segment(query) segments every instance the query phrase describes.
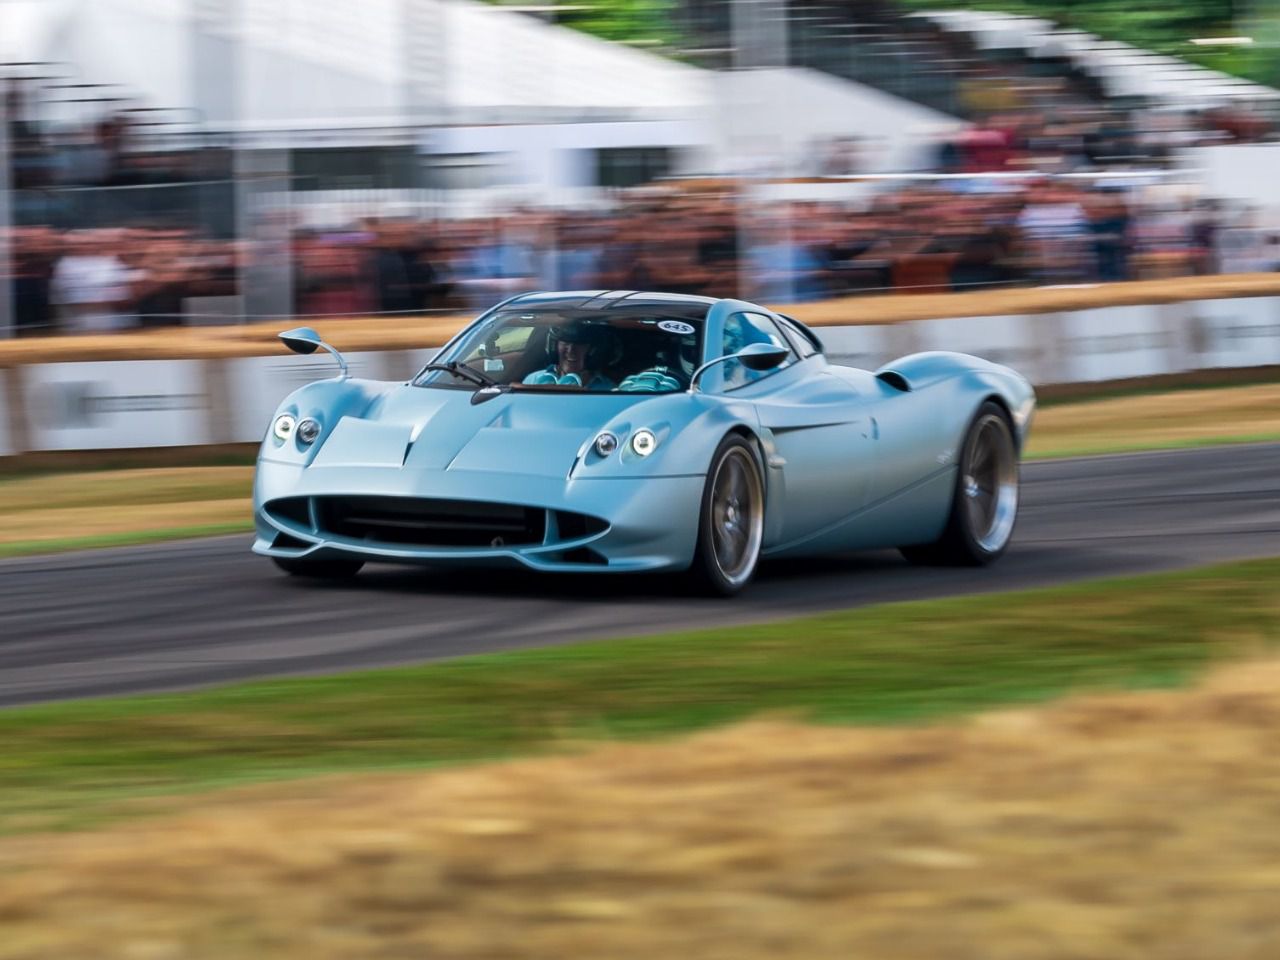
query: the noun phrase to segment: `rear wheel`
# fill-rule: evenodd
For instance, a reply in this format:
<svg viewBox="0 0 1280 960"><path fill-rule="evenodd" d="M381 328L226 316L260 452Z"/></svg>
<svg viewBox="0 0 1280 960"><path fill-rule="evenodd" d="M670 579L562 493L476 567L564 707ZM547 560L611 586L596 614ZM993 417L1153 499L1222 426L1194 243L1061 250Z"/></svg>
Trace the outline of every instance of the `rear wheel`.
<svg viewBox="0 0 1280 960"><path fill-rule="evenodd" d="M1018 457L1011 426L1004 408L989 400L982 405L967 431L961 454L948 522L941 538L933 543L900 548L903 555L914 564L985 565L999 558L1010 542L1016 520L1019 495Z"/></svg>
<svg viewBox="0 0 1280 960"><path fill-rule="evenodd" d="M736 594L749 582L757 567L763 538L764 488L759 455L753 445L741 436L732 433L721 442L712 459L702 499L697 546L692 571L706 591L724 596Z"/></svg>
<svg viewBox="0 0 1280 960"><path fill-rule="evenodd" d="M339 559L319 560L296 559L273 557L273 561L277 567L289 575L324 580L341 580L353 578L364 565L364 561Z"/></svg>

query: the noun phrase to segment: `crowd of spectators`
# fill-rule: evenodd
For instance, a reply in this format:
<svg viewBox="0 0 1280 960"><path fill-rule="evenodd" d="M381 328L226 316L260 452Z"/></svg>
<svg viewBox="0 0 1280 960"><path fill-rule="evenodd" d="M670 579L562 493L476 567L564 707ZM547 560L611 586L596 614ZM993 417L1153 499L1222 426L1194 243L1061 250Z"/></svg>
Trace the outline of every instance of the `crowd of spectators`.
<svg viewBox="0 0 1280 960"><path fill-rule="evenodd" d="M929 172L953 176L864 182L843 193L816 182L808 194L823 199L764 202L756 183L748 197L732 181L671 182L609 193L595 209L574 211L519 208L484 217L366 217L323 227L301 217L289 232L288 248L219 238L197 222L135 213L108 227L33 225L28 211L10 237L12 299L19 333L107 331L189 323L219 297L219 312L236 317L240 278L267 264L289 264L271 279L288 291L294 313L307 316L476 310L520 290L624 288L747 297L778 304L877 291L934 292L1022 284L1097 282L1199 273L1280 269L1280 237L1243 210L1205 200L1161 177L1145 181L1124 174L1137 160L1169 156L1182 145L1261 135L1262 129L1233 114L1202 115L1194 125L1153 114L1136 121L1071 98L1010 93L1008 80L979 70L964 91L980 120L936 137ZM178 184L206 174L219 153L142 146L132 121L118 114L51 139L24 118L21 101L12 100L9 115L15 196L56 194L58 188ZM843 136L814 151L826 177L854 176L871 145Z"/></svg>
<svg viewBox="0 0 1280 960"><path fill-rule="evenodd" d="M531 289L653 289L718 296L738 295L779 303L871 292L936 292L1022 284L1094 282L1212 272L1280 269L1280 238L1251 220L1248 213L1184 196L1173 188L1101 189L1083 181L1044 178L1032 181L943 180L882 189L858 201L750 203L712 182L689 188L642 188L623 196L606 212L516 210L504 216L466 219L368 219L337 229L296 229L291 236L289 284L298 315L351 315L480 309L511 293ZM250 241L211 241L185 229L140 227L62 232L41 227L17 229L12 238L16 319L22 332L85 332L178 324L191 320L203 298L235 296L238 276L264 253Z"/></svg>

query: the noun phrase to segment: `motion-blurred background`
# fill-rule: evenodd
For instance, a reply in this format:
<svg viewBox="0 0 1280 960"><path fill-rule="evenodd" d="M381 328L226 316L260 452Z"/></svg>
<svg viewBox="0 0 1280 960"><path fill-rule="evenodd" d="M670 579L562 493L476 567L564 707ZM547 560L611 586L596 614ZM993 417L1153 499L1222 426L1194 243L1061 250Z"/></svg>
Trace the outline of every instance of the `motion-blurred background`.
<svg viewBox="0 0 1280 960"><path fill-rule="evenodd" d="M781 304L873 291L938 291L1276 270L1280 266L1279 97L1275 0L1011 2L991 12L923 0L574 0L512 4L430 0L0 0L1 183L0 188L0 331L19 335L115 330L279 317L473 310L520 289L623 287L748 297Z"/></svg>

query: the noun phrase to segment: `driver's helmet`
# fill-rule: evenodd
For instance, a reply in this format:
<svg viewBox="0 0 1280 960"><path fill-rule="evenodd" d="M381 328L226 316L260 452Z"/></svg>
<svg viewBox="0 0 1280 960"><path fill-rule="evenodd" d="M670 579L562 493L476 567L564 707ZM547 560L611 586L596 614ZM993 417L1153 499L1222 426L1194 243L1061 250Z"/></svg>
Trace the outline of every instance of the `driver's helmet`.
<svg viewBox="0 0 1280 960"><path fill-rule="evenodd" d="M607 327L582 320L572 320L567 323L551 326L548 331L547 340L547 351L550 358L555 359L558 342L583 343L589 346L586 362L587 369L599 370L612 362L615 342L613 334Z"/></svg>

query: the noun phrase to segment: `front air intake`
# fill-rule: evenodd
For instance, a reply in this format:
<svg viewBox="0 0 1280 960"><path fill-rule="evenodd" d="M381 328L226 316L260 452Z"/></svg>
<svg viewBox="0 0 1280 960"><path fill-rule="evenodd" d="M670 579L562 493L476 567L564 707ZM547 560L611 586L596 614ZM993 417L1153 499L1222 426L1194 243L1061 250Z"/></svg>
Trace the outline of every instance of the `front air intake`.
<svg viewBox="0 0 1280 960"><path fill-rule="evenodd" d="M314 498L320 532L341 538L388 544L439 547L494 547L539 544L544 540L546 529L546 510L531 507L475 501L369 496L323 496Z"/></svg>

